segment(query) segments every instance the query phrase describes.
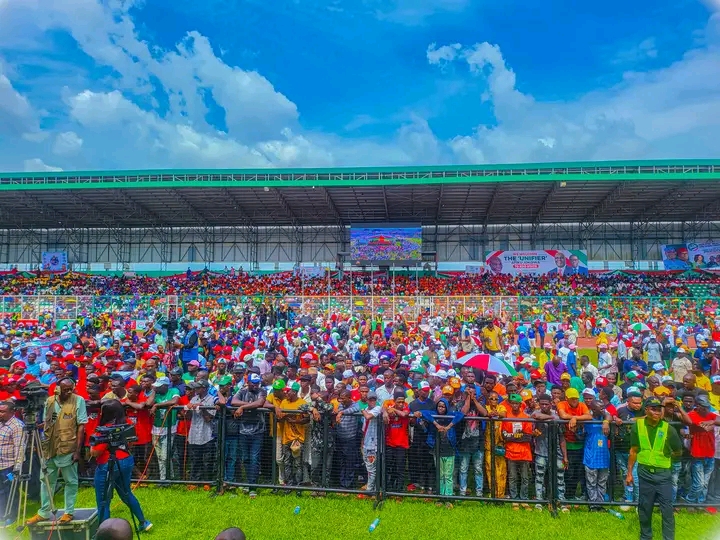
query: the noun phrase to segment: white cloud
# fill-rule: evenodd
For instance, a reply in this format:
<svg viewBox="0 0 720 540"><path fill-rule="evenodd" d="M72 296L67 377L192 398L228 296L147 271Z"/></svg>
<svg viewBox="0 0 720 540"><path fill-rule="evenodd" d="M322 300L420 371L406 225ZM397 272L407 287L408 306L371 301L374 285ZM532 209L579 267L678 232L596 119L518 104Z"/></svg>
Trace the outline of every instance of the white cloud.
<svg viewBox="0 0 720 540"><path fill-rule="evenodd" d="M37 136L40 131L36 113L25 96L16 90L7 75L6 76L2 62L0 62L0 136L3 134L10 137L25 137L28 141Z"/></svg>
<svg viewBox="0 0 720 540"><path fill-rule="evenodd" d="M443 66L447 63L452 62L457 57L458 53L462 48L462 44L456 43L451 45L447 45L437 48L436 43L432 43L427 47L426 56L430 64Z"/></svg>
<svg viewBox="0 0 720 540"><path fill-rule="evenodd" d="M636 45L620 51L616 54L612 61L616 64L635 64L646 61L649 59L656 59L658 56L658 49L655 38L651 37L642 41Z"/></svg>
<svg viewBox="0 0 720 540"><path fill-rule="evenodd" d="M376 12L379 18L406 25L416 25L422 23L429 17L437 13L450 12L458 13L462 11L470 4L470 0L381 0L381 4L378 8Z"/></svg>
<svg viewBox="0 0 720 540"><path fill-rule="evenodd" d="M68 131L57 134L52 150L54 154L61 155L72 155L78 153L82 147L83 141L74 131Z"/></svg>
<svg viewBox="0 0 720 540"><path fill-rule="evenodd" d="M39 158L35 158L29 159L23 162L25 172L58 172L63 170L62 168L51 166L46 164Z"/></svg>
<svg viewBox="0 0 720 540"><path fill-rule="evenodd" d="M494 111L494 122L477 126L471 135L459 135L448 143L459 161L478 160L493 162L529 162L555 160L652 159L671 157L710 157L719 155L713 141L720 140L720 78L707 75L720 72L720 48L711 45L690 51L680 60L664 68L646 72L628 72L621 83L609 89L591 92L573 101L563 102L539 102L529 95L518 90L515 73L509 68L498 46L484 42L458 50L455 44L451 46L452 54L440 55L434 53L448 49L432 47L428 49L428 63L438 65L438 57L453 57L455 62L464 62L470 72L485 82L486 90L478 99L490 101Z"/></svg>
<svg viewBox="0 0 720 540"><path fill-rule="evenodd" d="M297 106L261 74L225 63L208 38L192 30L171 50L162 50L138 37L129 12L131 1L109 0L104 4L91 0L0 0L0 51L6 35L24 36L21 47L39 46L47 32L67 31L99 66L112 69L114 75L92 83L68 76L67 88L62 83L43 88L57 100L51 104L33 103L19 91L11 67L0 64L0 139L0 169L56 170L47 161L67 169L222 167L272 167L390 165L460 162L464 163L517 162L718 156L715 140L720 140L720 78L710 75L720 72L720 45L712 18L701 47L692 50L674 64L646 72L627 72L620 84L564 102L545 102L518 88L518 78L498 44L483 42L470 46L453 43L429 46L425 52L428 64L436 68L439 86L461 77L478 81L484 88L478 92L476 105L467 107L467 118L490 106L494 118L486 122L477 121L474 129L440 140L425 117L408 113L396 133L384 138L343 138L339 135L303 130ZM466 0L403 1L383 2L385 14L406 12L405 23L442 11L460 11L469 5ZM348 123L346 130L389 121L367 111ZM53 111L53 130L40 130L43 108ZM648 58L657 52L654 41L637 46ZM222 117L223 129L206 119L211 108L215 117ZM161 109L150 104L164 99L170 106ZM454 92L441 97L454 100Z"/></svg>

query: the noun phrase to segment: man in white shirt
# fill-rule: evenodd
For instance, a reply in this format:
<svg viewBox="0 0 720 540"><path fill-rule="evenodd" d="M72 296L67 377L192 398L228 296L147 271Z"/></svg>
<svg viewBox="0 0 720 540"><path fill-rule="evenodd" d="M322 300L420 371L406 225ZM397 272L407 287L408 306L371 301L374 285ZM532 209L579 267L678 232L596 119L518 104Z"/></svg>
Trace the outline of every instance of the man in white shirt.
<svg viewBox="0 0 720 540"><path fill-rule="evenodd" d="M673 359L669 371L672 375L675 382L682 383L684 376L692 370L692 363L687 355L687 351L683 348L677 348L677 357Z"/></svg>

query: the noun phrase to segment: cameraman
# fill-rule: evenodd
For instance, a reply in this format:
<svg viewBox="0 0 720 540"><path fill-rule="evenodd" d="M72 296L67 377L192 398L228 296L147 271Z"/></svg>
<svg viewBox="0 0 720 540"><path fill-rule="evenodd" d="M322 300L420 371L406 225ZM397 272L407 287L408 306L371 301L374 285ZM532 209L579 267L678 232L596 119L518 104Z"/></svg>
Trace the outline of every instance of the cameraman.
<svg viewBox="0 0 720 540"><path fill-rule="evenodd" d="M112 498L112 488L106 501L108 489L106 481L110 481L121 499L128 507L134 516L138 519L140 531L149 531L153 524L146 520L139 502L132 492L130 486L134 460L128 449L126 443L116 447L117 466L113 469L112 478L108 479L108 464L110 457L110 445L106 441L92 446L90 452L91 456L96 458L97 465L94 480L99 521L101 523L110 517L110 505ZM124 408L118 400L112 399L103 402L98 427L119 426L128 426ZM102 440L107 440L108 435L97 429L92 437Z"/></svg>
<svg viewBox="0 0 720 540"><path fill-rule="evenodd" d="M41 481L40 491L42 504L37 514L27 521L28 526L51 518L51 498L55 491L59 473L61 473L65 483L64 498L65 506L64 513L57 522L61 524L69 523L73 518L78 489L78 464L84 439L85 426L88 420L85 399L74 393L75 381L67 376L60 378L57 384L56 394L47 399L44 410L44 429L42 447L47 469L41 474L47 475L47 482Z"/></svg>

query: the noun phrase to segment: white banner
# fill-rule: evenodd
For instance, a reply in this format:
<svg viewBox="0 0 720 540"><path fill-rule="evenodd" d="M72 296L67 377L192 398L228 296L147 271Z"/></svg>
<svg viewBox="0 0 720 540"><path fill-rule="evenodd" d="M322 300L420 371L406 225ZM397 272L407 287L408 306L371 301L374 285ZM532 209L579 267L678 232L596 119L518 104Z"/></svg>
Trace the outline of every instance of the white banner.
<svg viewBox="0 0 720 540"><path fill-rule="evenodd" d="M486 265L492 274L568 276L577 275L588 276L587 257L587 252L582 250L529 250L527 251L493 251L486 254Z"/></svg>

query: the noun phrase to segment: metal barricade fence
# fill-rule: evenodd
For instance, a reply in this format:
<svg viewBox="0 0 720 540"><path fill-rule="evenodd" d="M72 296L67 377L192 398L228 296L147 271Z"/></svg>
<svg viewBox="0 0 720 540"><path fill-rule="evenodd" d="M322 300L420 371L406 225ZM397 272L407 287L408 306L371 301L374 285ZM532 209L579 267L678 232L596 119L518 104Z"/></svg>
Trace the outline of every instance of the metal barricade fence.
<svg viewBox="0 0 720 540"><path fill-rule="evenodd" d="M314 495L342 493L374 498L376 506L389 496L434 499L441 503L466 500L493 503L512 503L540 509L547 507L552 513L574 506L588 506L598 509L620 506L637 507L638 480L630 490L625 484L628 454L621 431L633 422L611 423L606 438L600 437L602 421L579 421L574 431L575 437L566 437L569 422L562 420L541 420L525 417L465 417L454 426L454 437L439 432L435 423L444 428L454 417L433 415L433 423L413 417L404 423L381 416L367 420L362 412L352 412L338 420L337 411L319 413L310 406L284 412L280 419L274 410L258 409L235 416L236 407L222 406L189 409L185 406L173 407L154 430L151 443L131 447L136 461L132 479L138 484L187 485L223 492L238 487L253 495L259 489L290 492L310 491ZM673 459L672 478L676 507L720 507L716 502L689 503L680 497L690 489L692 460L686 450L682 458ZM81 479L92 480L93 469L87 458L81 464ZM603 452L604 458L587 454L588 434L594 446L588 452ZM475 442L465 434L480 432ZM568 438L577 441L573 448L568 447Z"/></svg>
<svg viewBox="0 0 720 540"><path fill-rule="evenodd" d="M283 303L300 312L336 312L361 317L380 315L387 318L403 315L412 319L421 314L436 316L455 315L462 316L490 310L514 320L528 322L540 319L546 322L561 322L582 312L613 320L626 316L634 321L636 315L647 317L654 313L675 317L689 317L693 321L718 308L716 297L573 296L447 296L413 295L409 296L375 295L344 296L329 294L320 296L301 295L291 296L253 295L165 296L153 295L117 296L66 296L56 295L18 296L0 296L0 316L15 317L21 320L34 320L49 314L60 324L66 324L80 317L112 312L131 314L133 319L145 321L158 314L168 316L171 312L197 320L207 316L223 313L234 319L242 319L244 306L268 303Z"/></svg>

